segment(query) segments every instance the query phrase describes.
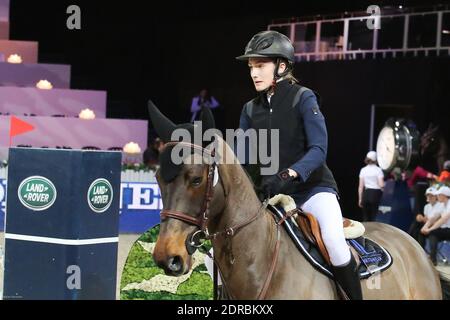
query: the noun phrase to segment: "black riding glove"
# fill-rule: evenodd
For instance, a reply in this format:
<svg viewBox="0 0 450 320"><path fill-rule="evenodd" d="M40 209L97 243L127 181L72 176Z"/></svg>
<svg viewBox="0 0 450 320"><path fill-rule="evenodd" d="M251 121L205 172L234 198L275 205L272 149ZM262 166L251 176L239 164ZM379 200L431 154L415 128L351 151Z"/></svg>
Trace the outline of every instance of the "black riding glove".
<svg viewBox="0 0 450 320"><path fill-rule="evenodd" d="M277 174L272 176L268 178L263 182L262 189L265 197L271 197L277 194L285 192L287 188L295 178L289 175L288 169L284 169Z"/></svg>

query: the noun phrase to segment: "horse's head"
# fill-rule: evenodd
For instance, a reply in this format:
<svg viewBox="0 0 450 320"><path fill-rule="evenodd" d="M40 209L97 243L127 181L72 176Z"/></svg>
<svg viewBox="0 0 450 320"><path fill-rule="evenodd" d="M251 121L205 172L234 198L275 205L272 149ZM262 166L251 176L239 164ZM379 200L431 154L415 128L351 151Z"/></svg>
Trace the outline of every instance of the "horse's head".
<svg viewBox="0 0 450 320"><path fill-rule="evenodd" d="M160 156L160 168L156 175L162 196L163 206L159 236L153 254L154 259L158 266L164 269L166 274L178 276L187 273L190 269L192 262L191 256L195 249L191 240L194 234L198 235L208 221L214 219L217 213L222 211L225 202L223 186L219 181L218 171L216 165L211 163L212 144L206 147L184 142L170 142L173 131L182 128L190 132L194 129L192 124L175 125L163 115L159 111L153 104L149 103L150 116L157 132L166 145ZM204 131L214 127L214 120L210 110L206 108L202 113L202 126ZM174 161L175 148L185 144L189 151L181 163ZM206 210L207 206L207 221L203 220Z"/></svg>
<svg viewBox="0 0 450 320"><path fill-rule="evenodd" d="M422 156L426 153L433 153L435 152L438 145L438 141L439 127L438 125L434 126L431 123L428 128L422 135L420 141L420 152Z"/></svg>

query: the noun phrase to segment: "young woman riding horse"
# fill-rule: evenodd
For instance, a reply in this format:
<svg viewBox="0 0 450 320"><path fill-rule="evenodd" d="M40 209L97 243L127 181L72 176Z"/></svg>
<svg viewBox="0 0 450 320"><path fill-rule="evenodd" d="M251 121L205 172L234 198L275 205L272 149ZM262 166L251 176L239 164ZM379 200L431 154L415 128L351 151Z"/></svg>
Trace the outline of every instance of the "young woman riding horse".
<svg viewBox="0 0 450 320"><path fill-rule="evenodd" d="M339 299L333 280L314 268L298 249L285 230L277 226L272 215L260 201L250 180L227 143L217 136L215 145L171 139L176 129L184 129L192 133L196 128L191 124L175 125L150 102L149 109L153 126L166 145L160 157L160 169L157 174L163 202L160 233L153 254L155 261L167 274L178 276L189 272L192 262L193 240L197 234L205 234L211 239L214 251L214 258L229 296L236 299ZM351 299L416 299L442 299L442 294L438 274L423 250L412 238L402 231L389 225L372 222L365 224L365 236L385 248L391 255L393 263L389 269L360 282L342 230L342 217L337 198L337 188L331 173L325 164L326 148L326 128L315 97L311 90L305 89L294 108L289 108L300 86L292 82L294 78L289 72L293 58L293 49L288 39L271 32L257 35L250 42L242 59L248 60L256 90L262 95L253 101L252 113L245 105L243 113L249 122L241 121L241 127L266 128L280 128L280 143L289 146L280 156L281 170L279 174L264 179L263 186L268 196L277 193L290 193L302 208L315 215L319 221L337 280ZM181 163L173 161L173 151L182 144L190 150ZM202 117L204 130L213 127L212 115L206 110ZM211 155L217 162L209 162ZM244 57L252 53L258 56Z"/></svg>
<svg viewBox="0 0 450 320"><path fill-rule="evenodd" d="M150 103L151 118L157 132L166 144L160 158L161 166L157 174L164 209L161 213L161 224L159 236L153 254L155 261L169 275L179 276L190 271L193 251L191 239L200 229L208 230L214 249L214 258L229 296L234 299L339 299L334 282L318 270L301 254L285 230L278 229L270 212L264 208L255 192L252 183L226 142L217 136L218 145L214 149L219 162L213 167L199 152L192 152L180 165L171 161L170 155L175 143L171 142L171 134L177 128L187 128L191 132L191 124L177 126L164 116ZM365 224L365 236L384 247L392 255L393 265L385 271L361 281L365 299L443 299L438 274L423 250L414 239L401 230L386 224L371 222ZM212 123L203 121L203 129L212 128ZM197 145L191 149L203 151L205 145ZM213 151L209 145L204 155L208 155Z"/></svg>
<svg viewBox="0 0 450 320"><path fill-rule="evenodd" d="M249 62L250 75L259 96L244 105L240 120L240 128L246 130L251 128L256 129L279 130L280 141L270 141L279 144L279 155L280 171L277 175L263 177L262 185L266 197L282 193L291 195L295 200L298 207L314 215L318 221L322 232L325 245L330 257L335 277L350 299L362 299L361 288L356 263L345 240L342 224L342 213L337 199L338 189L332 173L326 164L327 146L327 132L324 117L320 111L316 96L313 91L299 85L293 75L294 49L289 39L284 35L275 31L264 31L255 35L246 46L244 54L236 59ZM297 103L293 102L297 96Z"/></svg>

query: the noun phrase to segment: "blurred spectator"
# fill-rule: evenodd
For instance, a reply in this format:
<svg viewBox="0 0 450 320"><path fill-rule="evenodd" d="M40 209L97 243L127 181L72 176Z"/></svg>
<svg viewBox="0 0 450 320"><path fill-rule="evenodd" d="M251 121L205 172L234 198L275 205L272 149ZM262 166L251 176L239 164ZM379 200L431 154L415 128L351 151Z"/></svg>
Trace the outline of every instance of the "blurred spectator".
<svg viewBox="0 0 450 320"><path fill-rule="evenodd" d="M433 218L440 215L444 208L443 204L438 201L438 190L434 187L428 187L425 193L427 203L424 207L422 212L417 214L415 219L412 224L409 230L409 234L415 239L417 240L422 247L425 247L425 236L420 231L428 221L432 221Z"/></svg>
<svg viewBox="0 0 450 320"><path fill-rule="evenodd" d="M143 162L146 166L152 170L156 170L159 166L159 155L164 147L164 145L163 141L159 138L155 138L153 142L150 145L144 152L143 157Z"/></svg>
<svg viewBox="0 0 450 320"><path fill-rule="evenodd" d="M419 180L424 179L432 179L437 180L438 176L426 170L420 166L417 166L412 173L410 177L406 179L407 181L408 187L413 188L414 186Z"/></svg>
<svg viewBox="0 0 450 320"><path fill-rule="evenodd" d="M207 107L211 109L214 109L220 106L218 102L214 97L210 95L208 89L202 89L199 94L198 96L193 97L191 107L191 111L192 115L191 118L191 122L198 120L199 112L200 110L201 112L202 107Z"/></svg>
<svg viewBox="0 0 450 320"><path fill-rule="evenodd" d="M151 170L152 170L156 171L158 167L158 151L156 150L151 146L144 151L143 156L143 163Z"/></svg>
<svg viewBox="0 0 450 320"><path fill-rule="evenodd" d="M438 264L437 263L437 247L439 242L445 240L450 240L450 188L446 186L441 186L438 191L438 200L444 205L442 212L438 215L434 216L426 222L424 226L421 230L422 234L429 235L430 247L430 257L434 265Z"/></svg>
<svg viewBox="0 0 450 320"><path fill-rule="evenodd" d="M152 148L156 150L159 153L157 154L161 153L163 148L164 148L164 144L162 140L159 138L155 138L155 139L152 144Z"/></svg>
<svg viewBox="0 0 450 320"><path fill-rule="evenodd" d="M443 166L443 170L440 174L438 178L439 183L448 184L446 185L450 184L450 160L446 160L448 161L445 161Z"/></svg>
<svg viewBox="0 0 450 320"><path fill-rule="evenodd" d="M359 197L358 205L362 208L363 214L363 221L375 221L384 186L384 175L382 169L377 166L377 157L375 151L371 151L367 153L365 161L366 166L361 169L359 176L358 199Z"/></svg>
<svg viewBox="0 0 450 320"><path fill-rule="evenodd" d="M420 213L424 206L425 206L426 202L424 195L426 190L430 184L430 180L437 180L438 176L426 170L422 166L417 166L413 171L410 176L406 177L406 181L409 188L411 192L412 198L412 203L413 213L416 214Z"/></svg>

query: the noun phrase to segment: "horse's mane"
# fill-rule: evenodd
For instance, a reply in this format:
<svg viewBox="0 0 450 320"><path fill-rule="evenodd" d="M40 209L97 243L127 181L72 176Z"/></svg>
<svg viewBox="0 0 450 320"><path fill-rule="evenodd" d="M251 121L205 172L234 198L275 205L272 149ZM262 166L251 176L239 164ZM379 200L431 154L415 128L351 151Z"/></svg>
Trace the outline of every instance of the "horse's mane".
<svg viewBox="0 0 450 320"><path fill-rule="evenodd" d="M241 170L243 171L245 176L248 180L254 192L255 192L255 185L253 180L250 174L249 173L242 164L241 164L231 148L225 140L224 141L222 137L216 135L218 150L220 159L218 160L225 160L227 164L228 163L232 163L236 165L239 169L237 170ZM208 149L211 145L207 147Z"/></svg>

